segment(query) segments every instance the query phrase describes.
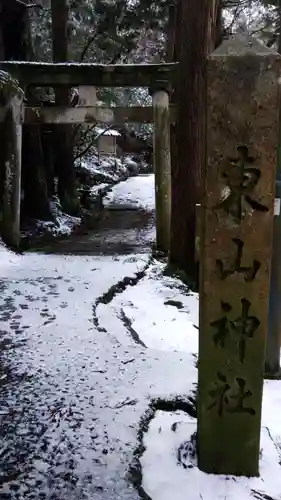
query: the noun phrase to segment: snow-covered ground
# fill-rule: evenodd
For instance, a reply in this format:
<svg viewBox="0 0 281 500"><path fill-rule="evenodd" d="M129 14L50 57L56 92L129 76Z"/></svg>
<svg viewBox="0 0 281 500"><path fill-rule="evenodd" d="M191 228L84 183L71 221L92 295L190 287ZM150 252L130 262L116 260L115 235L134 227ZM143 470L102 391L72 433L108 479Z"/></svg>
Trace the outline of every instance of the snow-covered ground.
<svg viewBox="0 0 281 500"><path fill-rule="evenodd" d="M1 465L0 498L19 499L43 498L50 499L137 499L138 495L126 478L126 472L132 459L137 440L138 422L148 406L151 397L176 395L189 393L196 376L193 357L189 354L145 348L135 342L110 305L104 322L104 305L98 305L94 313L95 301L124 276L131 276L145 266L149 256L112 257L64 257L33 254L19 257L17 262L9 264L1 269L0 327L3 350L1 360Z"/></svg>
<svg viewBox="0 0 281 500"><path fill-rule="evenodd" d="M196 466L196 461L190 460L185 464L191 468L184 468L179 462L178 451L183 444L189 440L196 430L196 419L192 419L189 415L181 411L171 413L162 411L158 411L151 423L147 434L144 439L145 452L141 460L143 472L143 486L145 490L153 500L188 500L249 500L254 498L259 499L281 499L280 451L273 440L269 428L262 427L261 439L260 478L218 476L201 472Z"/></svg>
<svg viewBox="0 0 281 500"><path fill-rule="evenodd" d="M120 208L120 204L122 204L123 208L130 208L128 209L140 208L149 211L153 210L155 206L154 181L154 174L148 174L131 178L123 182L121 182L112 189L104 199L104 205L110 208Z"/></svg>
<svg viewBox="0 0 281 500"><path fill-rule="evenodd" d="M13 264L19 264L21 260L21 256L16 254L5 247L0 238L0 274L2 271L2 269Z"/></svg>
<svg viewBox="0 0 281 500"><path fill-rule="evenodd" d="M141 419L151 411L153 402L159 398L171 401L178 396L184 401L193 396L197 380L196 362L198 346L198 295L191 293L179 280L163 275L164 265L152 259L149 253L111 256L68 256L35 254L13 255L0 245L0 388L0 424L1 434L0 457L0 500L138 500L139 494L128 478L128 471L140 439L139 428ZM144 448L140 461L142 468L142 487L152 500L216 500L281 499L280 451L281 447L281 381L265 381L263 400L261 478L251 479L206 475L195 467L186 469L177 462L178 447L189 438L196 428L196 420L183 411L171 412L154 406L154 415L143 438ZM134 205L152 208L153 176L129 179L122 187L116 185L111 196L124 204L129 199Z"/></svg>

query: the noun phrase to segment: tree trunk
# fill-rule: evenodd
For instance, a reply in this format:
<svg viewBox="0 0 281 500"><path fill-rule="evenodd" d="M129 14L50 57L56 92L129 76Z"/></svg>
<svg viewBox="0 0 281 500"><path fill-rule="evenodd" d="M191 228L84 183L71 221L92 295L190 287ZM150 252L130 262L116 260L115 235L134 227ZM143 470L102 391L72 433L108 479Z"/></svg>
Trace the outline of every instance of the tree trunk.
<svg viewBox="0 0 281 500"><path fill-rule="evenodd" d="M4 49L3 31L3 21L4 9L2 5L0 5L0 20L1 18L0 27L0 60L3 61L5 56Z"/></svg>
<svg viewBox="0 0 281 500"><path fill-rule="evenodd" d="M50 209L50 205L48 195L48 189L46 179L46 172L44 166L44 152L42 142L42 134L40 126L28 125L23 126L23 148L22 152L23 158L23 178L24 200L23 211L27 216L44 220L50 220L52 217ZM23 48L24 60L34 60L34 53L33 51L28 11L26 8L23 19L24 23L23 28ZM26 95L29 105L39 105L38 99L33 88L26 88Z"/></svg>
<svg viewBox="0 0 281 500"><path fill-rule="evenodd" d="M1 222L1 217L3 204L4 184L4 146L3 140L4 136L4 127L2 123L0 123L0 220ZM3 33L3 29L2 22L0 22L0 60L5 60L4 46ZM3 20L3 6L0 5L0 19Z"/></svg>
<svg viewBox="0 0 281 500"><path fill-rule="evenodd" d="M50 220L52 217L50 210L50 205L48 197L48 188L46 180L46 175L44 167L44 155L41 132L39 127L35 125L25 125L23 128L23 140L22 159L24 168L23 169L23 186L24 192L23 213L29 217L44 220ZM28 101L32 103L32 99Z"/></svg>
<svg viewBox="0 0 281 500"><path fill-rule="evenodd" d="M179 81L175 90L174 99L178 106L178 118L173 136L172 151L172 205L171 228L170 262L185 271L190 282L197 285L197 268L195 256L195 223L196 205L200 200L199 190L201 169L205 158L205 93L206 77L205 73L207 52L210 47L209 38L210 31L209 26L209 0L198 0L180 0L177 8L176 25L176 34L174 58L179 61L180 69Z"/></svg>
<svg viewBox="0 0 281 500"><path fill-rule="evenodd" d="M221 43L222 29L222 0L212 0L209 9L208 33L208 53L210 53Z"/></svg>
<svg viewBox="0 0 281 500"><path fill-rule="evenodd" d="M75 176L72 141L72 127L69 125L58 125L54 127L54 145L55 167L58 177L58 193L63 208L67 213L76 214L78 209L78 204L75 186ZM68 38L67 31L69 10L68 12L67 0L51 0L52 16L52 29L53 51L53 62L63 62L68 60ZM66 87L55 88L56 105L61 106L70 106L70 89Z"/></svg>
<svg viewBox="0 0 281 500"><path fill-rule="evenodd" d="M175 60L175 50L176 32L177 12L177 8L178 8L177 4L172 4L169 8L169 12L167 29L166 48L166 62L174 62Z"/></svg>
<svg viewBox="0 0 281 500"><path fill-rule="evenodd" d="M213 43L213 48L217 48L222 42L223 38L224 27L223 26L223 17L222 13L223 9L222 4L222 0L214 0L217 2L216 17L215 29L212 35Z"/></svg>
<svg viewBox="0 0 281 500"><path fill-rule="evenodd" d="M23 213L30 217L45 219L50 219L51 216L47 189L45 172L43 164L43 157L40 127L36 126L23 126L23 133L22 164L22 183L24 194ZM2 37L2 58L6 60L33 60L33 55L32 42L31 38L28 11L24 6L20 4L17 9L6 6L2 7L1 18L1 24L0 47ZM27 90L25 96L29 99L33 97L35 91ZM0 173L3 169L0 162ZM0 139L1 137L1 127L0 129Z"/></svg>

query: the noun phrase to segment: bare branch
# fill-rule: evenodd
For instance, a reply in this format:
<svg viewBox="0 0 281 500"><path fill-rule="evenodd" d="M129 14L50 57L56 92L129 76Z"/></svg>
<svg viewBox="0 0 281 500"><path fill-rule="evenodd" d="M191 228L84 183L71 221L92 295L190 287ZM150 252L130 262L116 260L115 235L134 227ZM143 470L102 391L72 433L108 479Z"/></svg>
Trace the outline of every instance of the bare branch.
<svg viewBox="0 0 281 500"><path fill-rule="evenodd" d="M75 154L74 160L77 161L75 160L82 158L89 150L90 152L90 150L94 145L91 141L86 147L84 150L76 155Z"/></svg>
<svg viewBox="0 0 281 500"><path fill-rule="evenodd" d="M82 63L88 50L92 44L95 40L98 34L98 30L93 36L89 38L85 47L82 52L80 59L80 60Z"/></svg>
<svg viewBox="0 0 281 500"><path fill-rule="evenodd" d="M27 8L36 8L43 9L42 5L37 4L33 3L29 4L26 3L22 0L16 0L16 3L21 5Z"/></svg>

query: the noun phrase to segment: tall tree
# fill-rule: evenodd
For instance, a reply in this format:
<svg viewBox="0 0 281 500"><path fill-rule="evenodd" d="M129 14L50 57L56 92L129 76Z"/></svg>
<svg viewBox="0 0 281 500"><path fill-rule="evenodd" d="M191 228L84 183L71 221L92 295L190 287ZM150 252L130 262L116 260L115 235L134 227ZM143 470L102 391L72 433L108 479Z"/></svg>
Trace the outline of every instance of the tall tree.
<svg viewBox="0 0 281 500"><path fill-rule="evenodd" d="M185 271L191 283L197 283L197 268L195 257L196 204L200 202L200 184L201 170L205 157L205 137L204 132L206 111L205 106L206 77L205 73L207 53L213 50L218 34L218 17L221 13L219 0L215 0L210 4L209 0L203 0L199 2L195 0L179 0L173 20L174 29L170 27L169 36L174 38L174 51L172 47L173 42L168 43L168 51L175 61L179 61L179 77L173 98L174 102L178 104L178 114L176 126L172 132L172 202L170 262Z"/></svg>
<svg viewBox="0 0 281 500"><path fill-rule="evenodd" d="M222 0L211 0L209 9L208 32L208 53L212 52L221 42L222 33L223 29L222 22L222 9L223 5Z"/></svg>
<svg viewBox="0 0 281 500"><path fill-rule="evenodd" d="M174 59L179 62L179 76L174 96L175 101L178 105L178 113L176 126L173 134L172 157L172 202L170 262L185 271L190 281L196 283L197 277L195 258L195 223L196 205L199 201L200 173L202 163L204 159L204 128L205 100L205 67L208 45L209 0L188 0L179 0L175 21L175 38Z"/></svg>
<svg viewBox="0 0 281 500"><path fill-rule="evenodd" d="M46 177L43 162L43 157L40 128L34 125L30 126L26 125L23 129L22 170L22 181L24 194L23 211L27 216L43 219L50 219L50 211L46 181ZM24 2L10 2L7 0L3 0L1 6L0 31L0 40L2 40L1 57L5 60L33 60L34 58L32 42L30 34L30 29L29 10ZM26 89L26 96L31 104L36 104L36 97L34 91L30 89ZM3 175L4 169L0 164L0 170ZM29 5L33 8L33 3ZM1 136L1 126L0 128L0 138Z"/></svg>
<svg viewBox="0 0 281 500"><path fill-rule="evenodd" d="M55 168L58 178L58 193L63 209L69 213L76 215L78 208L77 196L75 186L75 175L72 140L73 135L71 126L67 125L57 125L53 128L54 132L54 144ZM67 0L51 0L52 18L52 27L53 59L54 62L64 62L68 60L68 23L69 13ZM70 89L66 87L57 87L55 90L55 101L57 106L70 106Z"/></svg>

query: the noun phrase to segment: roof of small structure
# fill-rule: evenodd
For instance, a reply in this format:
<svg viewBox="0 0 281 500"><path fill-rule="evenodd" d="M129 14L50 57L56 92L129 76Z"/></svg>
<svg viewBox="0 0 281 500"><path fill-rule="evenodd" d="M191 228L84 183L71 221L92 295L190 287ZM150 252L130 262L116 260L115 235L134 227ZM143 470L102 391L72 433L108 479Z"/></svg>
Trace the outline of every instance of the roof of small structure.
<svg viewBox="0 0 281 500"><path fill-rule="evenodd" d="M122 135L116 130L111 128L107 130L105 129L100 128L96 130L99 136L98 138L105 136L113 136L117 137Z"/></svg>

